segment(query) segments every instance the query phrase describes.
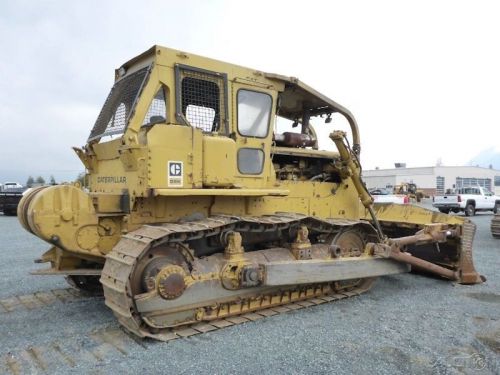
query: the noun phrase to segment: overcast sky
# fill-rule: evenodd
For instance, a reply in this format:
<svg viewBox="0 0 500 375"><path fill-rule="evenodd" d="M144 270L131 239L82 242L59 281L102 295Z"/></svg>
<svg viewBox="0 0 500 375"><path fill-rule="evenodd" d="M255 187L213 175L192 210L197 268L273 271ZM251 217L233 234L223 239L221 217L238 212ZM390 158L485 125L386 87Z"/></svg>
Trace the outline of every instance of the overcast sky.
<svg viewBox="0 0 500 375"><path fill-rule="evenodd" d="M406 162L408 166L434 165L439 157L445 165L463 165L483 150L500 146L500 3L495 1L423 1L415 2L393 1L143 1L2 1L0 5L0 181L18 179L24 184L27 174L48 176L53 173L58 180L72 178L83 168L70 147L84 144L113 82L114 69L130 58L157 44L203 55L266 71L295 76L350 109L357 119L361 130L362 160L365 168L392 167L395 161ZM342 121L335 121L320 134L324 135Z"/></svg>

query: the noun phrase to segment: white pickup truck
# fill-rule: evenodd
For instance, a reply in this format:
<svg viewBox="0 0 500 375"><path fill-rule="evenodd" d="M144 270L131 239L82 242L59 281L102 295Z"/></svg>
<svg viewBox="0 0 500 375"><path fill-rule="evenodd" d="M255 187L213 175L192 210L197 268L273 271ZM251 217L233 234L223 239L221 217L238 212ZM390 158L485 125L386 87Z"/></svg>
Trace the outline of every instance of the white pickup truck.
<svg viewBox="0 0 500 375"><path fill-rule="evenodd" d="M391 203L398 204L409 204L409 199L407 195L391 194L390 190L378 188L370 190L370 193L374 199L374 203L387 204Z"/></svg>
<svg viewBox="0 0 500 375"><path fill-rule="evenodd" d="M433 199L433 206L439 209L440 212L445 213L453 212L457 213L461 211L465 213L466 216L473 216L476 211L492 211L495 213L500 212L500 197L495 195L491 192L481 187L465 187L457 190L455 194L451 194L436 196Z"/></svg>

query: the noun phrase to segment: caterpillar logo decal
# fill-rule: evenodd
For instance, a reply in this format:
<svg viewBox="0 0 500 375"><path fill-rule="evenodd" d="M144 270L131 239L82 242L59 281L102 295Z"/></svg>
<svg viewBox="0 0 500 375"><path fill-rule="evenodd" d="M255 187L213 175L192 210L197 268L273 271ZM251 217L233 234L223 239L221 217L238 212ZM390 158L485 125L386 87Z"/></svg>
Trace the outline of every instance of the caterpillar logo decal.
<svg viewBox="0 0 500 375"><path fill-rule="evenodd" d="M183 162L181 161L169 161L168 164L168 187L182 187L183 185Z"/></svg>

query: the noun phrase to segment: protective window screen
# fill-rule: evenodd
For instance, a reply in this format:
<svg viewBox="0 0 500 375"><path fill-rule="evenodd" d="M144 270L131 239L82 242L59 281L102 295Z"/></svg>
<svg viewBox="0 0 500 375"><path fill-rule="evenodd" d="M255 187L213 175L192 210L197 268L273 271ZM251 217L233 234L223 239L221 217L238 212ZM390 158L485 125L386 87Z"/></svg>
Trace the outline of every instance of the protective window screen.
<svg viewBox="0 0 500 375"><path fill-rule="evenodd" d="M237 95L238 105L238 129L240 134L245 136L260 137L265 137L268 132L269 122L271 110L272 99L270 95L258 92L246 90L239 90Z"/></svg>
<svg viewBox="0 0 500 375"><path fill-rule="evenodd" d="M142 126L146 126L151 125L158 123L165 122L167 117L166 108L166 99L164 89L163 87L158 90L151 103L143 121Z"/></svg>
<svg viewBox="0 0 500 375"><path fill-rule="evenodd" d="M148 70L148 66L126 77L115 83L110 92L98 117L89 137L89 141L106 136L123 133L126 127L140 90L147 76Z"/></svg>
<svg viewBox="0 0 500 375"><path fill-rule="evenodd" d="M178 70L180 86L180 100L182 113L191 125L201 129L205 132L215 132L224 130L226 108L225 107L225 83L224 76L220 74L182 68Z"/></svg>
<svg viewBox="0 0 500 375"><path fill-rule="evenodd" d="M189 104L186 109L185 114L188 121L194 126L202 129L206 132L216 131L217 129L215 120L216 114L216 110L209 107L205 107Z"/></svg>
<svg viewBox="0 0 500 375"><path fill-rule="evenodd" d="M259 149L249 148L241 148L238 152L238 160L237 158L239 173L246 174L258 174L262 173L263 166L264 160L264 154L263 150Z"/></svg>

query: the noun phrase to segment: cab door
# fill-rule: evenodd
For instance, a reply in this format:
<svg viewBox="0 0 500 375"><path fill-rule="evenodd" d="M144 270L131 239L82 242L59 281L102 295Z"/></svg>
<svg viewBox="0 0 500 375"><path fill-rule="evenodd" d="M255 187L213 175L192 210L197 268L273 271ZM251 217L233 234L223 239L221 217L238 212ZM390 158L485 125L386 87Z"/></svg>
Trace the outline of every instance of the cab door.
<svg viewBox="0 0 500 375"><path fill-rule="evenodd" d="M476 209L487 209L488 207L488 198L484 189L477 188L473 188L473 193L477 195L476 202Z"/></svg>
<svg viewBox="0 0 500 375"><path fill-rule="evenodd" d="M270 153L272 138L272 131L274 124L274 116L273 109L275 108L276 92L257 86L233 82L232 86L233 100L233 123L234 125L232 135L236 142L236 174L238 178L243 180L244 187L253 188L257 188L264 187L267 183L271 173L271 166Z"/></svg>
<svg viewBox="0 0 500 375"><path fill-rule="evenodd" d="M492 192L484 188L483 190L485 198L485 209L493 209L495 205L495 197Z"/></svg>

